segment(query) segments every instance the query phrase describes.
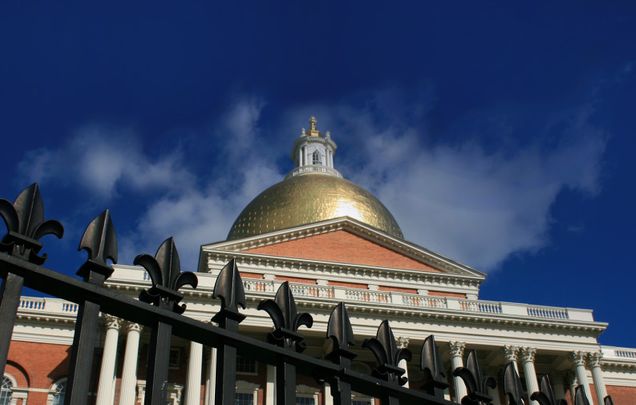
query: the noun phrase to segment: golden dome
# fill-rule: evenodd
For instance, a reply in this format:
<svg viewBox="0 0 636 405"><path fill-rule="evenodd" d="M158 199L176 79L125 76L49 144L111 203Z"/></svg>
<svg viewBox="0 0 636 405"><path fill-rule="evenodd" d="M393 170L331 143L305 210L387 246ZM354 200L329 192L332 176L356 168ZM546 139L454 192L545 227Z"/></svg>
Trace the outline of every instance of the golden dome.
<svg viewBox="0 0 636 405"><path fill-rule="evenodd" d="M403 238L403 234L393 216L382 203L369 192L349 181L336 176L316 173L291 176L265 190L249 203L235 221L228 235L228 240L232 240L340 217L350 217L398 238Z"/></svg>

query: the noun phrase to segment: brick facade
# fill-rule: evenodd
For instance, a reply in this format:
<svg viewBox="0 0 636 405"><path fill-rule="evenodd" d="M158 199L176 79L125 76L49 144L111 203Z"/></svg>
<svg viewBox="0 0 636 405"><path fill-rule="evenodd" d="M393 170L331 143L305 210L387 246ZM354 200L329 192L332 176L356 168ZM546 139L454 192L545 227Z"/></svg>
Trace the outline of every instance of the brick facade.
<svg viewBox="0 0 636 405"><path fill-rule="evenodd" d="M374 266L408 270L418 270L437 273L441 271L428 265L344 230L340 230L331 232L246 250L245 253L259 254L283 257L289 257L332 262Z"/></svg>
<svg viewBox="0 0 636 405"><path fill-rule="evenodd" d="M6 372L16 379L18 388L29 388L28 405L46 405L49 390L56 381L67 376L68 372L68 358L70 354L70 346L66 345L26 342L20 341L11 341Z"/></svg>

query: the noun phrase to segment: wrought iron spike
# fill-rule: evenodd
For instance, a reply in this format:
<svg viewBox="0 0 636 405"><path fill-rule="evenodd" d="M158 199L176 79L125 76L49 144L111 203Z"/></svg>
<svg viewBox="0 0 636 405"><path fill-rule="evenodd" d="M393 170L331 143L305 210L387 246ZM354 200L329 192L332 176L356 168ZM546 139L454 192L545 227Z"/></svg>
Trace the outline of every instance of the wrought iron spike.
<svg viewBox="0 0 636 405"><path fill-rule="evenodd" d="M40 266L46 259L46 254L40 256L36 255L41 249L41 244L37 241L44 236L50 234L62 238L64 231L63 227L57 220L44 220L44 207L37 183L33 183L32 185L22 190L13 204L4 199L0 199L0 216L4 221L8 231L0 243L0 250L22 258Z"/></svg>
<svg viewBox="0 0 636 405"><path fill-rule="evenodd" d="M440 359L434 337L435 336L431 335L425 339L422 349L421 354L420 368L424 373L424 383L423 387L426 392L438 398L444 398L444 391L449 385L446 378L443 365Z"/></svg>
<svg viewBox="0 0 636 405"><path fill-rule="evenodd" d="M118 252L117 239L109 210L107 208L97 217L93 219L84 232L78 250L83 250L87 251L90 260L105 266L108 258L114 263L117 263Z"/></svg>
<svg viewBox="0 0 636 405"><path fill-rule="evenodd" d="M163 242L158 249L154 257L146 254L138 255L134 260L133 264L142 266L148 273L152 282L152 287L140 293L140 300L158 306L164 307L180 314L185 311L186 305L178 305L184 296L177 291L186 284L196 288L198 284L198 279L193 272L180 272L180 263L177 249L172 236Z"/></svg>
<svg viewBox="0 0 636 405"><path fill-rule="evenodd" d="M371 338L364 341L363 346L371 351L376 359L378 366L374 371L374 375L377 377L398 385L403 385L407 382L407 378L401 376L406 372L398 365L401 360L410 361L412 356L410 351L405 348L398 349L396 343L394 335L390 326L388 320L383 320L379 326L375 338Z"/></svg>
<svg viewBox="0 0 636 405"><path fill-rule="evenodd" d="M554 394L550 380L549 375L542 375L540 379L540 391L534 392L530 397L531 400L539 402L540 405L565 405L567 401L560 399L562 400L557 400Z"/></svg>
<svg viewBox="0 0 636 405"><path fill-rule="evenodd" d="M470 350L468 354L465 367L456 368L453 372L453 376L459 377L463 380L469 394L462 400L462 405L481 405L481 403L491 403L492 399L488 394L488 388L496 388L496 383L493 377L482 377L481 370L477 358L477 354L475 350Z"/></svg>
<svg viewBox="0 0 636 405"><path fill-rule="evenodd" d="M279 287L274 300L269 299L260 302L257 309L266 311L272 320L274 325L274 331L268 335L272 342L283 347L292 348L300 352L304 350L305 346L303 337L297 333L298 327L303 326L311 328L313 324L313 317L308 313L302 313L298 314L295 301L287 280Z"/></svg>
<svg viewBox="0 0 636 405"><path fill-rule="evenodd" d="M328 345L327 350L326 357L337 363L341 363L341 358L353 359L355 355L350 349L354 344L354 336L352 327L344 302L336 305L330 315L327 328L326 336Z"/></svg>
<svg viewBox="0 0 636 405"><path fill-rule="evenodd" d="M78 274L88 281L92 279L93 283L102 284L113 272L113 268L106 263L109 258L114 263L116 263L118 254L116 234L112 222L109 210L105 210L97 217L92 220L87 227L83 235L79 245L78 250L85 250L88 254L88 259L83 266L79 269Z"/></svg>
<svg viewBox="0 0 636 405"><path fill-rule="evenodd" d="M574 405L590 405L590 402L585 393L584 387L582 385L578 385L575 390L575 396Z"/></svg>
<svg viewBox="0 0 636 405"><path fill-rule="evenodd" d="M212 297L221 299L221 310L211 320L221 323L223 319L230 317L240 323L246 316L239 312L238 307L246 308L246 301L244 287L238 268L237 269L235 258L232 258L221 270L216 280Z"/></svg>
<svg viewBox="0 0 636 405"><path fill-rule="evenodd" d="M513 362L509 362L506 366L504 370L503 379L503 385L504 395L506 395L509 401L509 405L523 405L524 398L526 398L526 394L524 390L519 376L516 370Z"/></svg>

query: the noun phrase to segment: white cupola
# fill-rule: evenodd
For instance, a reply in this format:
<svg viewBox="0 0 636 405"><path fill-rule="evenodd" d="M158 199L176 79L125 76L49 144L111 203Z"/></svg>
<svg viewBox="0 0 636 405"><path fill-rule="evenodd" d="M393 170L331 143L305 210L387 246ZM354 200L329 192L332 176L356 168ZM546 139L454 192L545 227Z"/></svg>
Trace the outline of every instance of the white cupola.
<svg viewBox="0 0 636 405"><path fill-rule="evenodd" d="M317 128L317 122L316 118L312 116L309 121L309 130L302 129L300 136L295 142L292 151L291 157L295 164L295 169L287 176L289 177L309 173L319 173L342 177L342 176L334 167L334 156L337 146L331 138L329 130L323 135Z"/></svg>

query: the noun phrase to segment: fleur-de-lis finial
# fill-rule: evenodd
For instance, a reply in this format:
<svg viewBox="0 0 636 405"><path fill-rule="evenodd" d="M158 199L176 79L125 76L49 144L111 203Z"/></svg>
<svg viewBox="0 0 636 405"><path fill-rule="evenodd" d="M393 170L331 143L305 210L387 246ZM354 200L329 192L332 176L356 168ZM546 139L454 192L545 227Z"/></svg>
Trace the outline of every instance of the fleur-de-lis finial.
<svg viewBox="0 0 636 405"><path fill-rule="evenodd" d="M339 365L344 361L349 361L356 356L350 349L354 344L354 336L352 327L345 305L341 301L333 310L329 318L326 335L327 340L326 357Z"/></svg>
<svg viewBox="0 0 636 405"><path fill-rule="evenodd" d="M557 400L554 394L550 380L549 375L542 375L540 381L540 391L532 393L530 398L531 400L539 402L540 405L566 405L567 403L564 399Z"/></svg>
<svg viewBox="0 0 636 405"><path fill-rule="evenodd" d="M78 274L88 281L91 276L91 272L96 272L100 278L98 282L101 283L107 279L113 272L112 267L108 266L107 261L109 258L113 263L117 263L118 251L116 233L112 222L109 210L105 210L97 217L93 219L84 232L78 250L85 250L88 254L88 259L84 265L79 269Z"/></svg>
<svg viewBox="0 0 636 405"><path fill-rule="evenodd" d="M524 390L518 374L516 370L513 362L509 362L505 367L503 377L503 386L504 394L508 399L509 405L524 405L524 401L526 397L526 394Z"/></svg>
<svg viewBox="0 0 636 405"><path fill-rule="evenodd" d="M147 254L138 255L134 260L133 264L142 266L148 273L151 279L152 285L148 290L142 291L139 298L142 301L171 310L179 314L185 311L186 306L177 304L183 299L183 295L177 291L186 284L196 288L198 284L198 278L193 272L181 272L179 256L172 236L161 244L154 257Z"/></svg>
<svg viewBox="0 0 636 405"><path fill-rule="evenodd" d="M304 338L296 332L300 326L305 326L311 328L313 324L313 317L308 313L302 313L298 314L295 301L288 282L286 281L279 287L274 300L268 299L263 301L258 305L257 309L266 311L272 320L274 325L274 330L268 336L271 342L280 346L287 348L293 348L297 351L302 352L305 348Z"/></svg>
<svg viewBox="0 0 636 405"><path fill-rule="evenodd" d="M495 380L491 377L482 377L481 369L477 360L477 355L475 350L470 350L466 362L466 366L457 368L453 371L453 375L461 378L464 382L468 391L468 395L462 399L462 405L481 405L482 402L489 403L493 400L487 393L487 388L489 387L494 389L497 386Z"/></svg>
<svg viewBox="0 0 636 405"><path fill-rule="evenodd" d="M444 391L449 385L443 371L444 369L443 365L440 359L435 341L434 336L430 334L425 340L422 348L421 355L420 369L424 372L424 383L423 387L426 392L438 398L444 398Z"/></svg>
<svg viewBox="0 0 636 405"><path fill-rule="evenodd" d="M64 231L63 227L57 220L44 220L44 207L37 183L35 183L21 191L14 203L4 199L0 199L0 214L6 225L8 232L0 243L0 251L6 252L12 255L20 257L40 266L46 259L46 254L40 256L36 255L42 247L38 240L49 233L62 238Z"/></svg>
<svg viewBox="0 0 636 405"><path fill-rule="evenodd" d="M590 403L585 393L584 387L582 385L578 385L575 390L575 396L574 405L590 405Z"/></svg>
<svg viewBox="0 0 636 405"><path fill-rule="evenodd" d="M389 382L402 386L407 382L407 378L401 376L406 372L398 365L401 360L410 361L412 356L410 351L405 348L398 349L394 335L387 319L379 325L375 338L371 338L364 341L363 346L371 350L376 359L378 366L372 373L377 377Z"/></svg>
<svg viewBox="0 0 636 405"><path fill-rule="evenodd" d="M238 311L238 307L246 308L246 301L243 283L234 258L232 258L221 270L216 280L212 297L221 299L221 310L211 319L220 324L224 323L228 318L240 323L246 317Z"/></svg>

